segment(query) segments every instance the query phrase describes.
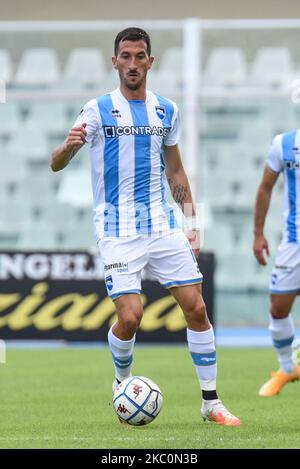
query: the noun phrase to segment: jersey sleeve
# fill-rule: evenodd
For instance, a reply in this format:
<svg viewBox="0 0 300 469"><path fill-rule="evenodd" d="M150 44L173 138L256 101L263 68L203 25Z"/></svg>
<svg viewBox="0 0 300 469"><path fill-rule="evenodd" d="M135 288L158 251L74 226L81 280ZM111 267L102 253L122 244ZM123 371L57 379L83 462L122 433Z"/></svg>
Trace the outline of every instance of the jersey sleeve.
<svg viewBox="0 0 300 469"><path fill-rule="evenodd" d="M268 156L267 160L267 164L271 170L277 173L280 173L283 169L283 165L281 147L281 140L280 135L277 135L274 139L270 147Z"/></svg>
<svg viewBox="0 0 300 469"><path fill-rule="evenodd" d="M87 124L86 128L87 132L86 142L89 144L92 144L96 136L98 135L100 127L100 118L98 110L94 100L90 100L92 101L87 102L84 107L79 114L73 126L74 127L82 124L83 123Z"/></svg>
<svg viewBox="0 0 300 469"><path fill-rule="evenodd" d="M168 134L164 139L164 145L168 146L172 146L178 144L180 138L181 130L180 118L177 105L173 102L174 109L174 113L172 119L170 132Z"/></svg>

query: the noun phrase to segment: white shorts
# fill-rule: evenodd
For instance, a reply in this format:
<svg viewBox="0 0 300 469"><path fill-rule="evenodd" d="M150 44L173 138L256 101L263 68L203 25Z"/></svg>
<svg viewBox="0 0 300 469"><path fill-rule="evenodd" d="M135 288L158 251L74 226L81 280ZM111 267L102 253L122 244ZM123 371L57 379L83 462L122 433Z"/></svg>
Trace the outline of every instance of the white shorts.
<svg viewBox="0 0 300 469"><path fill-rule="evenodd" d="M281 243L279 246L275 262L275 266L272 271L272 275L269 288L271 293L277 294L294 293L300 292L300 244L292 243Z"/></svg>
<svg viewBox="0 0 300 469"><path fill-rule="evenodd" d="M141 278L142 270L145 268L150 277L159 281L161 285L166 288L201 283L203 278L192 250L190 244L182 231L174 231L150 236L144 235L140 235L124 237L109 237L101 239L98 244L103 262L106 287L108 294L113 300L124 294L141 292Z"/></svg>

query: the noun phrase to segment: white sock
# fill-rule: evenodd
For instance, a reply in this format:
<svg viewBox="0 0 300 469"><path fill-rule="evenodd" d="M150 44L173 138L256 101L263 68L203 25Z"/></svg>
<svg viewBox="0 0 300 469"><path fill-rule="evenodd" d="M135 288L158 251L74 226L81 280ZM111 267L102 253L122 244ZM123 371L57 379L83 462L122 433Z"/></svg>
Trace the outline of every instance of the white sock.
<svg viewBox="0 0 300 469"><path fill-rule="evenodd" d="M109 344L112 354L115 370L115 375L118 381L122 381L127 378L131 376L131 372L133 364L133 352L135 340L135 334L132 339L124 341L118 338L113 334L112 329L113 325L108 332L108 340Z"/></svg>
<svg viewBox="0 0 300 469"><path fill-rule="evenodd" d="M282 319L274 319L270 314L270 322L269 329L271 333L272 338L274 347L276 352L280 367L283 371L287 373L291 373L295 366L292 359L292 343L294 339L295 329L293 320L290 314L286 318Z"/></svg>
<svg viewBox="0 0 300 469"><path fill-rule="evenodd" d="M213 328L211 327L207 331L199 332L187 329L187 333L188 347L195 366L196 373L199 380L200 386L202 391L216 391L216 382L217 370L216 357L215 340Z"/></svg>

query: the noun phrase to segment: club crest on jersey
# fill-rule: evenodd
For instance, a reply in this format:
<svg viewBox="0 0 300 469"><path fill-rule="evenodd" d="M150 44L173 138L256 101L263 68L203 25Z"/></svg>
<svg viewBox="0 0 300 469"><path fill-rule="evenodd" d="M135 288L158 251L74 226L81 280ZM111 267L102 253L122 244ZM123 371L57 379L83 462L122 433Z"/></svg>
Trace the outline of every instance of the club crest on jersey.
<svg viewBox="0 0 300 469"><path fill-rule="evenodd" d="M272 274L271 281L272 285L276 285L277 281L277 274Z"/></svg>
<svg viewBox="0 0 300 469"><path fill-rule="evenodd" d="M156 112L159 118L162 120L164 119L166 115L166 111L164 107L162 106L157 106L155 107L156 111Z"/></svg>
<svg viewBox="0 0 300 469"><path fill-rule="evenodd" d="M111 116L114 118L120 118L121 116L120 111L117 109L112 109L111 112Z"/></svg>
<svg viewBox="0 0 300 469"><path fill-rule="evenodd" d="M111 274L110 276L105 277L105 281L107 289L110 291L111 291L113 287L113 282Z"/></svg>

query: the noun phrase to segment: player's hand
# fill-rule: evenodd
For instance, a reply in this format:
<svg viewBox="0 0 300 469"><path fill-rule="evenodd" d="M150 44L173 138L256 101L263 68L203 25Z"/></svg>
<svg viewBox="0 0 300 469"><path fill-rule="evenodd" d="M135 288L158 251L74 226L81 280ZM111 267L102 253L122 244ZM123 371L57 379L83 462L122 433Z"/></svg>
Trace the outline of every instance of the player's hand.
<svg viewBox="0 0 300 469"><path fill-rule="evenodd" d="M267 239L262 235L258 235L260 236L256 236L253 245L253 251L256 258L259 263L259 264L264 266L268 264L266 260L265 255L270 256L269 247Z"/></svg>
<svg viewBox="0 0 300 469"><path fill-rule="evenodd" d="M193 251L196 257L198 257L200 253L200 231L195 229L196 230L190 230L186 232L186 234L187 238L191 245Z"/></svg>
<svg viewBox="0 0 300 469"><path fill-rule="evenodd" d="M64 149L67 151L73 150L75 148L82 145L86 142L87 131L86 128L87 124L86 123L82 123L81 125L71 128L68 135L64 143Z"/></svg>

